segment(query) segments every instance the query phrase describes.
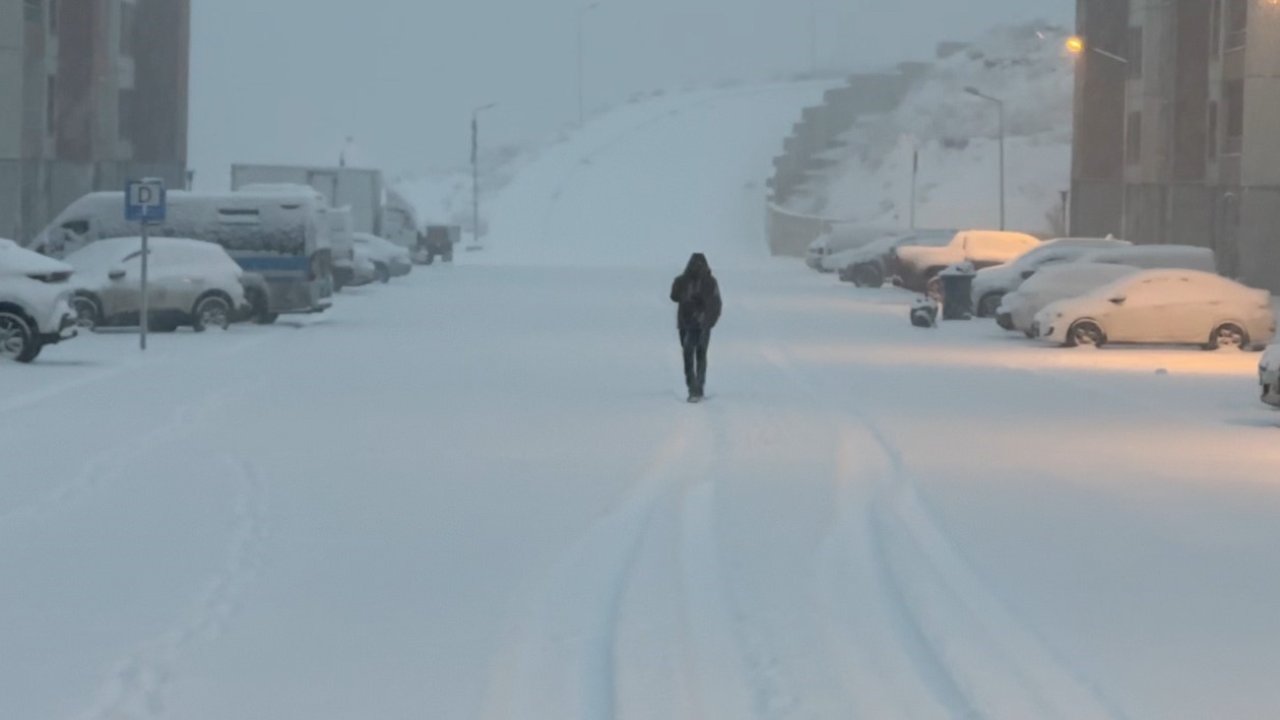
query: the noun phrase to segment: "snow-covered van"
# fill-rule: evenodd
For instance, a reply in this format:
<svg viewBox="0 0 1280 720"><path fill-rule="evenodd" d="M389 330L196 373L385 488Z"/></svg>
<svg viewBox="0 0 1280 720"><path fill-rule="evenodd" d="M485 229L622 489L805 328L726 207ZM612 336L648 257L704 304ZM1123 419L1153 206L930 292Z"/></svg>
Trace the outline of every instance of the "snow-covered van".
<svg viewBox="0 0 1280 720"><path fill-rule="evenodd" d="M967 262L979 269L1007 263L1040 246L1041 241L1034 236L1017 232L978 230L969 230L957 233L949 244L943 247L903 246L895 251L899 281L902 286L915 291L924 291L930 280L947 267Z"/></svg>
<svg viewBox="0 0 1280 720"><path fill-rule="evenodd" d="M68 282L74 270L64 263L23 249L11 240L0 239L0 361L33 362L44 347L76 336L75 316L70 304L73 288Z"/></svg>
<svg viewBox="0 0 1280 720"><path fill-rule="evenodd" d="M172 191L167 194L167 219L153 227L152 236L194 239L219 244L246 271L266 279L266 298L260 288L250 288L249 300L257 317L267 321L282 313L315 313L331 306L331 249L320 225L320 202L315 194L285 192L209 194ZM32 249L53 257L62 257L100 239L138 236L138 224L124 219L124 193L102 192L84 196L67 207L29 244Z"/></svg>

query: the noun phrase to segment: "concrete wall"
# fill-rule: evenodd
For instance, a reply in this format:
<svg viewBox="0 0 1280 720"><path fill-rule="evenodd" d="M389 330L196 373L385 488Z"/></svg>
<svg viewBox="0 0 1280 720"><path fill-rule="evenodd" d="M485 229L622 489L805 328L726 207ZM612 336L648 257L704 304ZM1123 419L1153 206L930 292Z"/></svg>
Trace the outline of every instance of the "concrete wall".
<svg viewBox="0 0 1280 720"><path fill-rule="evenodd" d="M929 64L907 63L891 73L851 75L846 86L827 91L821 105L807 108L783 145L783 153L774 160L775 173L767 182L771 192L767 209L767 232L774 255L802 256L811 242L830 228L838 219L808 217L791 213L783 207L784 203L821 171L833 163L825 155L841 146L841 136L852 127L860 116L890 112L900 104L915 80L928 69Z"/></svg>

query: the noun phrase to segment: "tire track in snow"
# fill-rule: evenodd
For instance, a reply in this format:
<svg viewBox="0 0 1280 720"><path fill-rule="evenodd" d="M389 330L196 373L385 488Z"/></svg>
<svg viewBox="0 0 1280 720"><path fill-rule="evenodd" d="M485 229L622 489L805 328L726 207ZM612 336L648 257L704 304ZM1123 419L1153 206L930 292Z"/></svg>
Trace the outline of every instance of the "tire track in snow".
<svg viewBox="0 0 1280 720"><path fill-rule="evenodd" d="M841 453L860 443L857 438L866 435L883 460L874 494L861 510L869 514L872 534L869 540L881 573L881 592L905 614L897 636L937 699L954 717L1018 720L1031 717L1088 720L1121 717L1093 688L1082 681L1045 646L1044 642L1021 624L998 598L977 577L925 505L899 451L871 418L832 407L779 347L763 347L763 356L819 407L843 424ZM844 512L857 513L861 509L850 506Z"/></svg>
<svg viewBox="0 0 1280 720"><path fill-rule="evenodd" d="M259 570L268 533L268 500L267 487L256 466L244 460L224 456L220 461L237 483L233 526L222 568L206 581L204 589L179 621L167 631L139 647L117 663L99 690L91 708L78 716L80 720L149 720L166 716L165 694L176 675L176 668L184 653L196 644L216 641L226 630L239 608L240 598Z"/></svg>
<svg viewBox="0 0 1280 720"><path fill-rule="evenodd" d="M506 649L490 686L482 716L495 720L513 718L613 719L617 713L617 633L621 605L648 527L661 497L670 487L680 464L685 462L690 451L689 437L695 431L693 415L687 414L657 451L650 468L612 512L592 526L559 560L534 596L529 615L522 623L512 644Z"/></svg>
<svg viewBox="0 0 1280 720"><path fill-rule="evenodd" d="M716 486L722 476L716 472L715 459L723 453L723 443L703 407L690 410L699 419L690 442L699 451L691 454L660 499L646 532L635 568L625 592L616 645L619 685L618 718L686 718L694 720L711 717L758 718L756 690L760 685L745 660L737 618L724 592L715 508Z"/></svg>

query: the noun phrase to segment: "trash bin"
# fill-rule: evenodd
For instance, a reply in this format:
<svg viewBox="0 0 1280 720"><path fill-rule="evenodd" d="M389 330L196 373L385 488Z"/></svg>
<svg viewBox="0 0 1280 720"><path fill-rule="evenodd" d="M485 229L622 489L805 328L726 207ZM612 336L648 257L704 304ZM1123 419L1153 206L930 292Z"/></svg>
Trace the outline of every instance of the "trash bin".
<svg viewBox="0 0 1280 720"><path fill-rule="evenodd" d="M972 263L964 263L947 268L939 276L942 287L942 319L946 321L957 320L971 320L974 313L972 294L973 283L976 271Z"/></svg>

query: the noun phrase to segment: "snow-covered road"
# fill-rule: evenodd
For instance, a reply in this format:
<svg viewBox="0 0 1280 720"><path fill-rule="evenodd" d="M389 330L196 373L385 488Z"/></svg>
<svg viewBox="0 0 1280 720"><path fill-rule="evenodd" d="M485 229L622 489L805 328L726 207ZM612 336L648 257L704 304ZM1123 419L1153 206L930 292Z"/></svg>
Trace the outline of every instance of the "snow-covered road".
<svg viewBox="0 0 1280 720"><path fill-rule="evenodd" d="M0 369L0 718L20 720L217 720L737 718L1057 718L1272 719L1280 705L1280 417L1256 404L1255 355L1152 350L1060 351L1021 343L983 322L920 332L908 326L904 294L852 291L791 262L759 258L761 243L731 217L712 257L728 303L712 347L709 403L685 405L668 287L688 251L705 243L673 228L658 239L671 263L587 267L577 242L563 265L466 264L420 272L386 288L349 291L330 315L288 326L235 328L228 334L159 336L145 359L126 335L91 336L52 350L40 365Z"/></svg>

